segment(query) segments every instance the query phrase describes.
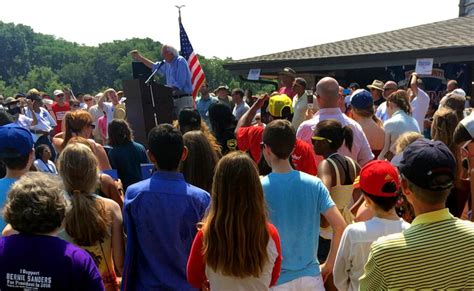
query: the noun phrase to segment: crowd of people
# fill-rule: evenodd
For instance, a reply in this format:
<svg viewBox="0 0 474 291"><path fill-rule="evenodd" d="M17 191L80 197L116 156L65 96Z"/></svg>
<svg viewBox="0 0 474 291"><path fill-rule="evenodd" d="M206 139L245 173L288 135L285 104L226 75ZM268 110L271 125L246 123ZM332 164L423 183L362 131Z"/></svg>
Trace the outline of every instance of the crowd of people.
<svg viewBox="0 0 474 291"><path fill-rule="evenodd" d="M474 271L468 263L474 252L474 230L470 182L474 184L474 114L470 113L470 99L453 79L448 82L446 95L437 105L424 90L422 80L414 72L403 89L396 82L375 80L364 89L354 82L344 89L333 77L322 77L310 91L307 81L289 67L279 73L280 89L255 95L250 91L221 85L213 91L205 82L195 102L187 99L189 88L179 92L175 124L161 124L149 131L146 147L135 141L127 117L126 96L111 88L95 95L73 93L69 88L55 90L52 97L35 89L0 100L0 155L2 166L0 185L0 202L2 209L0 247L0 290L19 288L31 290L353 290L422 289L474 289ZM163 48L169 67L160 67L133 50L134 58L166 74L181 61L171 47Z"/></svg>

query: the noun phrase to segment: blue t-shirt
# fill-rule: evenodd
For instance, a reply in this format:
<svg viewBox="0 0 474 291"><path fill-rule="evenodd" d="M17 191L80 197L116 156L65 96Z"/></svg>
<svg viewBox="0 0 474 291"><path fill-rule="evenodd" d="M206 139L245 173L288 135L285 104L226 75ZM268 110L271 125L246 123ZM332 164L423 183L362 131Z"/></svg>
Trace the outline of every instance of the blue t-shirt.
<svg viewBox="0 0 474 291"><path fill-rule="evenodd" d="M196 290L188 284L186 274L186 267L192 244L197 231L197 224L201 221L210 202L210 196L206 191L186 183L182 174L177 172L170 172L156 171L151 178L129 186L126 193L123 209L124 228L127 235L127 244L123 275L123 290Z"/></svg>
<svg viewBox="0 0 474 291"><path fill-rule="evenodd" d="M7 199L9 188L10 190L11 186L17 179L11 178L3 178L1 179L0 180L0 209L2 210L5 205ZM6 223L3 218L3 215L0 215L0 237L2 230L6 227ZM3 212L1 211L0 211L1 214Z"/></svg>
<svg viewBox="0 0 474 291"><path fill-rule="evenodd" d="M316 253L318 248L320 221L320 215L330 208L335 205L330 196L328 191L319 178L294 170L286 174L272 173L265 177L261 180L267 204L269 209L270 219L277 229L280 235L281 245L281 249L283 258L281 269L281 273L277 285L283 284L301 277L308 276L316 276L320 274L319 264Z"/></svg>

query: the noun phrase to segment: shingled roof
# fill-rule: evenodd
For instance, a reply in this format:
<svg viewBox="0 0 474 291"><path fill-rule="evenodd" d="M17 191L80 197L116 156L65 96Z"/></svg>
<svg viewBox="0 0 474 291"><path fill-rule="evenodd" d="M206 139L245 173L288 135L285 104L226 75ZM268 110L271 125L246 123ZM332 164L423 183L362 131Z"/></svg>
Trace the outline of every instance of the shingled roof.
<svg viewBox="0 0 474 291"><path fill-rule="evenodd" d="M474 49L474 16L467 16L443 21L437 22L366 36L308 47L239 60L234 61L226 65L228 69L248 67L246 65L259 64L264 64L270 62L274 62L285 63L289 61L297 61L312 60L327 61L331 58L351 57L356 56L366 56L377 55L381 55L407 53L417 51L439 50L457 48L470 48Z"/></svg>

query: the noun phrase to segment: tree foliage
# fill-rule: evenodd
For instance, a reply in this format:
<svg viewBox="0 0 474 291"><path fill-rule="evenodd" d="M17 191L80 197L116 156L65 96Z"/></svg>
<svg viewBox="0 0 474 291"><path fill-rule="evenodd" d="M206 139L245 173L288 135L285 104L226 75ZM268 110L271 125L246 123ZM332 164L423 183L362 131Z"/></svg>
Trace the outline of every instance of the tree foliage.
<svg viewBox="0 0 474 291"><path fill-rule="evenodd" d="M20 24L4 23L0 21L0 94L10 96L17 92L25 92L32 88L36 88L50 94L56 89L68 86L72 88L74 92L84 92L93 94L105 88L113 87L121 90L122 80L132 78L131 58L127 53L133 49L137 49L144 55L153 60L160 59L161 43L148 38L143 39L135 38L104 43L96 47L81 45L48 35L36 33L30 27ZM251 89L255 92L259 92L263 87L257 84L243 83L235 76L223 68L223 64L232 59L207 58L199 56L200 61L206 75L206 79L212 89L222 84L227 84L230 88L241 87Z"/></svg>

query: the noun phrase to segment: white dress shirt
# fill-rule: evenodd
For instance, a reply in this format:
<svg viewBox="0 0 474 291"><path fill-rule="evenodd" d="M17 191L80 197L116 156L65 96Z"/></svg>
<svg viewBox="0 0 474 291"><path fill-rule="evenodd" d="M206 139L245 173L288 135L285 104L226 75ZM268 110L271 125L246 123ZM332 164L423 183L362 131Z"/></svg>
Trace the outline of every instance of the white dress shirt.
<svg viewBox="0 0 474 291"><path fill-rule="evenodd" d="M411 225L401 219L397 220L391 220L375 217L368 221L351 224L347 226L343 233L335 261L333 273L335 286L340 290L359 290L359 279L364 273L364 267L368 259L372 243L380 237L396 233L400 233Z"/></svg>

